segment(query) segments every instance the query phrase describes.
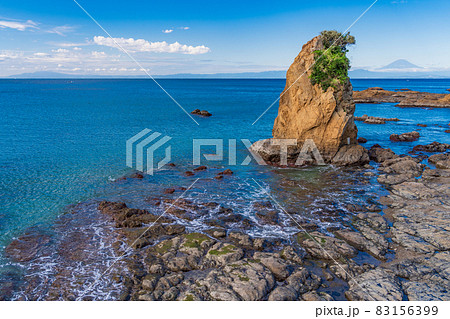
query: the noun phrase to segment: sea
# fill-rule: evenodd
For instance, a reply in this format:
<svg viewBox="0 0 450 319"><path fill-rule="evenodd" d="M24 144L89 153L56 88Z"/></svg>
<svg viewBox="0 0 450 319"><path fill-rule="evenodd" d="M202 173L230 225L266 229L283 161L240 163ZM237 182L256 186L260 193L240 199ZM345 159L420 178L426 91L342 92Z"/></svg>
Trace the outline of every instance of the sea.
<svg viewBox="0 0 450 319"><path fill-rule="evenodd" d="M252 201L269 200L268 193L286 210L294 210L326 231L332 227L342 227L348 219L345 205L384 195L385 191L378 183L361 184L346 171L330 167L288 169L260 166L254 161L242 165L248 154L244 140L252 142L271 137L271 132L278 109L278 99L285 86L284 79L163 79L157 80L166 92L150 79L0 79L0 284L15 277L11 273L24 274L27 270L8 259L4 253L4 247L27 230L34 228L61 236L70 227L79 227L101 241L104 222L94 215L90 218L76 219L67 218L65 214L75 210L86 217L95 212L95 202L102 199L124 201L131 207L139 207L151 209L145 199L152 196L160 196L165 188L194 186L185 194L188 199L220 202L242 214L250 216ZM436 141L450 143L449 125L450 109L416 108L399 108L389 103L377 104L357 104L355 116L363 115L400 118L400 122L388 122L383 125L373 125L357 122L358 135L367 139L366 147L376 144L390 148L398 154L405 154L418 144L426 144ZM126 141L146 128L170 139L172 169L164 166L142 180L131 179L125 182L116 182L135 171L126 164ZM436 93L449 93L450 79L352 79L354 91L373 87L381 87L388 90L408 89ZM189 178L183 172L193 169L193 139L211 139L223 141L223 159L209 160L200 156L201 165L206 165L208 170ZM291 236L295 229L284 223L279 226L262 225L245 231L254 236ZM389 140L390 134L414 131L420 130L421 136L417 142L395 143ZM50 259L35 269L50 277L55 270L58 256ZM233 178L219 182L214 179L214 174L227 168L233 169ZM115 299L107 285L93 294L95 299ZM208 227L199 219L186 225L190 231L203 231ZM187 116L194 109L206 110L214 115L210 117ZM230 140L236 143L236 164L230 161ZM111 251L104 243L97 250L107 256ZM204 146L203 153L217 153L214 146ZM85 276L95 276L95 264ZM97 262L103 262L106 258L99 257Z"/></svg>

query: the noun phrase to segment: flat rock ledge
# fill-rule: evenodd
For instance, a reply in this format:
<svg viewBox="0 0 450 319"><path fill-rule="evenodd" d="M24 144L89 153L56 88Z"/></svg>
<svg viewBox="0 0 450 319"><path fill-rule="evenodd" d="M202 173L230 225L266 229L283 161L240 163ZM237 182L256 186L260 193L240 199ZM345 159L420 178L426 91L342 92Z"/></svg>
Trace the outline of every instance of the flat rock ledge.
<svg viewBox="0 0 450 319"><path fill-rule="evenodd" d="M392 223L387 234L393 241L388 245L395 253L395 258L389 262L383 263L377 268L359 275L349 282L350 288L346 293L346 297L351 300L450 300L449 282L450 264L450 241L449 237L450 203L450 171L445 164L449 157L449 153L437 154L429 163L442 163L440 167L433 169L421 164L421 157L414 158L407 156L398 156L390 150L376 146L369 151L371 159L380 163L378 180L386 186L390 194L379 201L388 207L384 211L385 215ZM340 237L363 245L362 240L356 236L347 236ZM434 143L433 148L446 149L441 143ZM364 248L376 257L376 251L371 251L370 246ZM424 148L429 150L432 146Z"/></svg>
<svg viewBox="0 0 450 319"><path fill-rule="evenodd" d="M355 103L372 103L376 104L381 103L397 103L397 107L420 107L443 108L450 108L450 94L440 94L407 90L403 91L389 91L378 87L374 87L361 91L354 91L354 97Z"/></svg>

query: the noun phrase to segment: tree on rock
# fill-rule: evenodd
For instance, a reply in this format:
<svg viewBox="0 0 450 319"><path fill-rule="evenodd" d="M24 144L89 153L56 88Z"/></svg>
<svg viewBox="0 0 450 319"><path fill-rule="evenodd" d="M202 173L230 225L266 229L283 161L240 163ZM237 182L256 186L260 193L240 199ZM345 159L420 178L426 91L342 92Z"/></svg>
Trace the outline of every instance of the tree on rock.
<svg viewBox="0 0 450 319"><path fill-rule="evenodd" d="M349 80L348 71L350 67L350 62L346 55L348 51L347 46L350 45L355 44L355 38L348 33L344 35L336 30L328 31L326 30L321 32L320 38L321 38L323 45L323 49L314 51L315 63L313 66L310 78L312 84L318 84L322 87L323 91L327 91L329 87L336 89L339 84L344 84Z"/></svg>

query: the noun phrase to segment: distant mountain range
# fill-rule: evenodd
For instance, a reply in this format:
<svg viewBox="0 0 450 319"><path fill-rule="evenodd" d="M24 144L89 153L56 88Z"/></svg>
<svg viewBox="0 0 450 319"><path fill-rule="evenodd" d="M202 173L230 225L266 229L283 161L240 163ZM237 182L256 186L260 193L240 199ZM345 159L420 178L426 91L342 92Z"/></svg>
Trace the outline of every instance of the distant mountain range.
<svg viewBox="0 0 450 319"><path fill-rule="evenodd" d="M263 72L255 72L233 73L198 74L184 73L169 75L153 75L154 78L165 78L182 79L189 78L200 79L207 78L205 79L218 78L253 78L274 79L279 78L283 79L286 75L286 71L265 71ZM46 71L39 71L41 72L25 73L10 76L7 78L24 79L30 79L35 78L42 79L83 78L140 78L144 79L149 77L145 74L139 75L126 76L108 75L89 75L69 74Z"/></svg>
<svg viewBox="0 0 450 319"><path fill-rule="evenodd" d="M388 69L392 70L393 69L423 69L423 68L413 64L412 63L408 61L403 59L399 59L385 66L380 68L380 70Z"/></svg>
<svg viewBox="0 0 450 319"><path fill-rule="evenodd" d="M429 69L422 67L416 65L404 59L400 59L380 68L374 69L355 68L350 70L349 73L350 78L450 78L450 70L437 70Z"/></svg>
<svg viewBox="0 0 450 319"><path fill-rule="evenodd" d="M380 68L372 69L356 68L349 71L350 78L384 78L450 78L450 70L434 70L421 67L414 64L404 59L400 59ZM154 75L154 78L162 79L166 78L181 79L185 79L189 78L196 79L232 79L254 79L258 78L265 79L284 79L286 76L286 71L265 71L263 72L225 73L205 74L198 74L184 73L169 75ZM46 71L38 71L40 72L24 73L10 76L7 78L24 79L30 79L34 78L41 79L61 79L66 78L70 79L79 78L129 78L148 78L146 74L140 75L127 76L109 75L89 75L69 74Z"/></svg>

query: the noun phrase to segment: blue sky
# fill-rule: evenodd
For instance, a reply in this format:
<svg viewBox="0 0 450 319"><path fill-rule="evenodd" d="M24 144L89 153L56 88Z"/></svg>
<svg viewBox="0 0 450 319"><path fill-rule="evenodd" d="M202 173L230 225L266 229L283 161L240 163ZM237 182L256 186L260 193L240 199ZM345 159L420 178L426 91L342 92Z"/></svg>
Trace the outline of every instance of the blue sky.
<svg viewBox="0 0 450 319"><path fill-rule="evenodd" d="M0 4L0 76L45 70L65 73L123 75L143 74L139 67L115 46L117 41L151 74L241 72L256 72L268 70L284 70L290 65L304 43L324 29L336 29L343 32L375 0L341 1L205 1L96 1L78 0L80 4L115 38L114 42L71 0L61 0L19 1L3 0ZM406 59L417 65L435 69L450 68L450 43L447 39L450 32L450 1L438 0L431 1L409 0L380 0L349 30L357 38L357 45L352 48L349 53L353 67L377 68L398 59Z"/></svg>

